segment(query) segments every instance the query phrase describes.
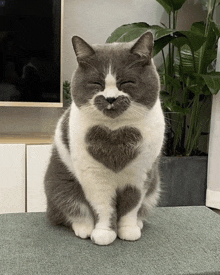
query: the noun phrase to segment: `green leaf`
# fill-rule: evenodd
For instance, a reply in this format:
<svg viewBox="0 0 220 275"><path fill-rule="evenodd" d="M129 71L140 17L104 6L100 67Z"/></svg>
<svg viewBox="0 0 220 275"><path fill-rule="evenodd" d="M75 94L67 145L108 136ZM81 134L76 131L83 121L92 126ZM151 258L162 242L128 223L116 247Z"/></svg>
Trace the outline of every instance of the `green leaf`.
<svg viewBox="0 0 220 275"><path fill-rule="evenodd" d="M178 101L174 101L168 100L167 101L163 101L164 106L170 111L176 113L178 113L184 115L188 114L190 111L190 109L188 108L184 108L180 106Z"/></svg>
<svg viewBox="0 0 220 275"><path fill-rule="evenodd" d="M187 44L187 40L185 36L180 36L178 37L177 37L171 41L172 44L179 49L183 46Z"/></svg>
<svg viewBox="0 0 220 275"><path fill-rule="evenodd" d="M151 29L154 35L155 40L159 39L159 38L167 36L171 34L173 34L174 31L171 29L167 28L163 28L159 26L152 25L151 28L153 29Z"/></svg>
<svg viewBox="0 0 220 275"><path fill-rule="evenodd" d="M182 107L180 103L175 97L170 95L169 93L165 91L161 91L160 94L160 95L162 99L163 106L168 109L168 110L172 112L177 113L184 115L190 113L190 109L187 107Z"/></svg>
<svg viewBox="0 0 220 275"><path fill-rule="evenodd" d="M155 0L163 6L167 13L173 12L179 10L186 1L187 0Z"/></svg>
<svg viewBox="0 0 220 275"><path fill-rule="evenodd" d="M183 74L191 75L192 74L196 72L197 72L198 68L199 57L199 53L197 50L194 54L194 58L193 60L192 52L189 46L187 45L183 45L185 46L182 46L175 60L176 69L180 75Z"/></svg>
<svg viewBox="0 0 220 275"><path fill-rule="evenodd" d="M172 9L172 1L170 0L171 1L159 0L155 0L160 4L161 4L168 14L171 13Z"/></svg>
<svg viewBox="0 0 220 275"><path fill-rule="evenodd" d="M212 94L217 94L219 92L220 88L220 72L213 72L215 73L207 74L202 74L200 75L204 80L209 89Z"/></svg>
<svg viewBox="0 0 220 275"><path fill-rule="evenodd" d="M201 48L204 43L206 40L205 36L204 35L205 30L205 26L203 22L197 22L193 24L192 23L191 29L188 31L177 31L173 34L175 38L175 39L172 40L172 44L178 48L180 49L182 46L187 45L190 47L193 52L194 52Z"/></svg>
<svg viewBox="0 0 220 275"><path fill-rule="evenodd" d="M142 22L138 22L140 23L135 23L123 25L116 29L108 38L106 42L108 43L119 42L129 42L137 38L141 35L147 31L151 31L153 33L154 37L155 40L173 33L173 30L156 25L150 25L146 23Z"/></svg>
<svg viewBox="0 0 220 275"><path fill-rule="evenodd" d="M172 85L175 91L177 91L181 89L181 85L179 79L170 77L169 75L165 75L166 83Z"/></svg>
<svg viewBox="0 0 220 275"><path fill-rule="evenodd" d="M199 34L203 36L205 35L205 27L206 27L204 22L202 21L198 22L196 22L192 24L190 30L195 33Z"/></svg>
<svg viewBox="0 0 220 275"><path fill-rule="evenodd" d="M173 31L169 29L165 29L159 26L155 25L150 26L150 24L148 28L134 27L131 28L118 39L117 42L129 42L139 37L144 33L147 31L153 32L152 33L153 35L155 40L159 38L164 37L170 34L171 33L173 33Z"/></svg>
<svg viewBox="0 0 220 275"><path fill-rule="evenodd" d="M211 26L217 37L220 37L220 25L216 24L213 20L210 19L210 22Z"/></svg>
<svg viewBox="0 0 220 275"><path fill-rule="evenodd" d="M211 27L214 27L214 24L209 24L212 25L210 28L208 28L207 38L205 39L207 39L205 47L205 50L209 49L213 49L211 50L215 49L216 43L216 39L217 41L215 30Z"/></svg>
<svg viewBox="0 0 220 275"><path fill-rule="evenodd" d="M173 37L169 35L165 36L164 36L156 40L155 39L154 46L153 55L155 56L157 54L169 43L174 40L174 37Z"/></svg>
<svg viewBox="0 0 220 275"><path fill-rule="evenodd" d="M129 42L139 37L147 31L149 29L143 28L134 28L136 29L131 29L125 33L118 39L117 38L117 42Z"/></svg>
<svg viewBox="0 0 220 275"><path fill-rule="evenodd" d="M133 31L132 32L136 30L137 32L139 29L143 30L143 28L146 32L150 27L150 25L144 22L140 22L138 23L126 24L119 27L115 30L113 32L108 38L106 42L109 43L117 42L120 38L128 32L131 31L129 32Z"/></svg>
<svg viewBox="0 0 220 275"><path fill-rule="evenodd" d="M205 86L206 88L206 84L202 77L197 74L192 74L188 76L186 82L187 89L191 91L195 95L199 95L203 94L203 91L207 92L204 89ZM210 92L209 93L210 95Z"/></svg>
<svg viewBox="0 0 220 275"><path fill-rule="evenodd" d="M212 28L208 29L207 37L205 37L205 29L206 27L204 22L197 22L192 24L190 31L199 35L203 36L205 40L204 44L201 45L203 46L198 50L200 51L195 51L194 54L196 59L196 63L200 63L201 69L202 67L202 72L206 73L207 71L207 67L211 64L213 60L215 60L217 55L216 46L216 37L215 33L213 29L215 26L215 24L212 25ZM203 52L202 47L206 48ZM194 42L196 46L196 40L192 41ZM201 42L202 43L202 39Z"/></svg>
<svg viewBox="0 0 220 275"><path fill-rule="evenodd" d="M184 36L186 38L185 43L185 44L189 45L192 50L195 51L196 51L201 48L201 47L204 43L206 40L206 38L198 31L199 32L188 30L190 31L180 31L173 33L176 35L181 36L179 37Z"/></svg>

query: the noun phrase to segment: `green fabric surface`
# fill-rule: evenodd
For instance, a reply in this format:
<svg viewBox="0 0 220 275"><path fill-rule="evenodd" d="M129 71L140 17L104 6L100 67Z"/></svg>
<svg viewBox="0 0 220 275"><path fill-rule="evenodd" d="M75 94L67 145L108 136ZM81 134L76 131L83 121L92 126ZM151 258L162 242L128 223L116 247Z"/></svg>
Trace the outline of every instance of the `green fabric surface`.
<svg viewBox="0 0 220 275"><path fill-rule="evenodd" d="M44 213L4 214L0 216L0 274L10 275L13 274L19 275L46 274L63 274L82 275L87 274L108 275L113 274L128 275L148 274L152 275L183 274L220 274L220 216L204 206L196 206L192 207L158 207L150 217L143 230L141 239L135 242L129 242L118 239L112 244L108 246L98 246L92 243L90 239L84 240L77 238L71 230L62 226L57 227L51 226L47 221Z"/></svg>

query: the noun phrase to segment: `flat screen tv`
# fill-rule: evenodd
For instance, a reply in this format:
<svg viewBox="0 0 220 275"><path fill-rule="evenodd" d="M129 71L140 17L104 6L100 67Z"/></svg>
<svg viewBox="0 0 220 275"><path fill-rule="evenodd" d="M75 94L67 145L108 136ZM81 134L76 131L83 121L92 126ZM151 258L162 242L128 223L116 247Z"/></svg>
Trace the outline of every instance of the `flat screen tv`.
<svg viewBox="0 0 220 275"><path fill-rule="evenodd" d="M61 32L62 28L63 0L0 0L0 106L45 106L62 107L63 98L62 93L61 60L62 36Z"/></svg>

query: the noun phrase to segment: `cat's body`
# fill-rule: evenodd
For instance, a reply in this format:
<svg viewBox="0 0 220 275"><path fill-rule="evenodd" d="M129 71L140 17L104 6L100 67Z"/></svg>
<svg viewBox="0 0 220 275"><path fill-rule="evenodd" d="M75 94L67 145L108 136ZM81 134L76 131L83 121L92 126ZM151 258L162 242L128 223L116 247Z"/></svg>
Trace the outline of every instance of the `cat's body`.
<svg viewBox="0 0 220 275"><path fill-rule="evenodd" d="M78 37L73 37L73 44L79 64L78 68L72 79L72 95L73 101L70 107L64 114L59 121L56 129L52 154L45 178L45 188L48 204L48 217L53 224L60 224L71 225L76 235L82 238L90 237L96 244L105 245L112 243L118 235L121 239L130 240L138 240L141 235L142 221L150 209L156 205L159 196L160 182L158 171L158 162L163 142L164 132L164 118L161 108L159 97L159 79L151 57L153 41L151 33L146 33L135 43L121 43L91 46Z"/></svg>

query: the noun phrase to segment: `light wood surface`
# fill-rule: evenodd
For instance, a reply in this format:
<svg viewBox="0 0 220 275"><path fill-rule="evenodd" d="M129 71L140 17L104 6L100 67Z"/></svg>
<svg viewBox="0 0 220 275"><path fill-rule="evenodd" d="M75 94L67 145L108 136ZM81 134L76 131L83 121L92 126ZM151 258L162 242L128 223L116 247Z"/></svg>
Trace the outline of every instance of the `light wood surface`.
<svg viewBox="0 0 220 275"><path fill-rule="evenodd" d="M0 101L0 106L11 107L9 106L16 107L63 107L63 103L62 102L58 103L54 103L40 102L17 102L13 101L15 102L9 101ZM63 100L63 97L61 92L61 100Z"/></svg>
<svg viewBox="0 0 220 275"><path fill-rule="evenodd" d="M51 144L53 141L53 136L48 134L40 133L25 133L23 134L0 134L0 144L28 144L26 145L35 144Z"/></svg>

